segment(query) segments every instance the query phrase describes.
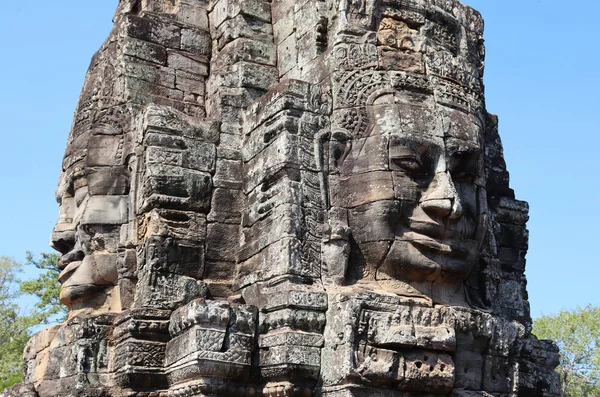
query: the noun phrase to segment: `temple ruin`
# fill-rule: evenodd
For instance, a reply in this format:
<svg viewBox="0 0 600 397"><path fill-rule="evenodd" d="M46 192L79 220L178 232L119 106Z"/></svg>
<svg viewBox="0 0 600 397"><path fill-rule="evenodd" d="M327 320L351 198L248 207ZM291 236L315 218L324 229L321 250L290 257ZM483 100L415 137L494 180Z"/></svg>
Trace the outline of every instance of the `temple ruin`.
<svg viewBox="0 0 600 397"><path fill-rule="evenodd" d="M175 397L390 397L437 396L552 397L560 395L557 346L532 335L524 269L528 240L528 206L511 191L496 120L485 108L483 22L479 13L456 0L120 0L111 34L91 61L67 144L57 195L61 211L51 241L60 254L61 301L71 309L68 321L35 334L25 350L24 382L0 395L26 397L80 396Z"/></svg>

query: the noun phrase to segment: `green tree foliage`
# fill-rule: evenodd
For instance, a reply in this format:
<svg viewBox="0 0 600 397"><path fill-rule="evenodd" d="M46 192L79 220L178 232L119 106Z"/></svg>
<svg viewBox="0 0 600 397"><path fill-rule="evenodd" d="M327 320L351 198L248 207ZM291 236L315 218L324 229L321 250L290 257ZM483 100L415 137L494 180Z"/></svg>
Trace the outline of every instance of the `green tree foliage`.
<svg viewBox="0 0 600 397"><path fill-rule="evenodd" d="M38 260L28 251L26 265L35 266L40 272L36 278L26 281L20 281L18 277L22 272L23 265L11 258L0 256L0 391L21 381L23 366L23 351L26 343L32 334L32 330L41 324L57 323L65 320L69 310L61 304L59 298L60 287L56 265L58 255L42 253ZM19 306L19 300L28 294L38 298L33 310L25 314Z"/></svg>
<svg viewBox="0 0 600 397"><path fill-rule="evenodd" d="M0 361L0 390L4 387L20 381L20 374L22 370L22 355L25 344L29 337L28 329L35 324L30 317L21 315L19 308L15 300L21 293L18 288L18 282L17 275L21 270L21 264L10 258L2 256L0 259L0 356L2 359Z"/></svg>
<svg viewBox="0 0 600 397"><path fill-rule="evenodd" d="M36 259L32 253L28 251L26 256L27 261L26 265L31 265L42 271L38 278L20 283L20 290L25 293L33 295L38 298L33 315L37 316L37 324L57 323L66 320L68 313L68 308L61 303L59 298L60 288L60 284L58 280L59 271L56 265L59 255L52 253L42 253L40 259Z"/></svg>
<svg viewBox="0 0 600 397"><path fill-rule="evenodd" d="M562 311L556 315L544 316L539 318L534 321L533 333L541 339L550 339L556 342L561 351L561 361L558 370L561 377L561 386L565 395L571 397L600 397L600 307L588 306L569 311Z"/></svg>

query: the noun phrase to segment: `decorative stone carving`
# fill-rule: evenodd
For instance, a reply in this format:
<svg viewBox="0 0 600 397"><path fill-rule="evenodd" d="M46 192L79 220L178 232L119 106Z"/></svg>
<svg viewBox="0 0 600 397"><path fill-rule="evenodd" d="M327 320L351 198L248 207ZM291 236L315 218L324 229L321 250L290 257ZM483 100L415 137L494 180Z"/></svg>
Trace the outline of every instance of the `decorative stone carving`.
<svg viewBox="0 0 600 397"><path fill-rule="evenodd" d="M325 396L329 397L437 395L468 396L558 396L558 351L550 341L539 341L532 335L524 272L529 208L510 189L495 117L486 112L483 96L483 21L477 12L455 0L244 0L191 1L120 0L110 36L91 62L67 145L58 192L60 215L51 240L60 253L61 300L71 309L68 322L37 333L26 348L24 384L4 392L2 396Z"/></svg>

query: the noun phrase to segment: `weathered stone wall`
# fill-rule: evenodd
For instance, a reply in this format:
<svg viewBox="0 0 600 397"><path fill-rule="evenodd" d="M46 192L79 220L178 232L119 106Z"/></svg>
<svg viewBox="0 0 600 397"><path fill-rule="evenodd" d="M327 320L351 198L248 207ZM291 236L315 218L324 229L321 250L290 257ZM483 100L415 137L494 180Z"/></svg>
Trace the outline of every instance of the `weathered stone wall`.
<svg viewBox="0 0 600 397"><path fill-rule="evenodd" d="M477 12L455 0L120 0L110 36L91 62L67 145L58 192L60 215L51 240L60 253L61 299L71 310L68 322L37 333L26 347L23 384L5 392L1 396L386 396L558 396L558 351L553 344L533 337L524 275L529 205L515 199L504 162L496 117L487 113L483 93L483 21Z"/></svg>

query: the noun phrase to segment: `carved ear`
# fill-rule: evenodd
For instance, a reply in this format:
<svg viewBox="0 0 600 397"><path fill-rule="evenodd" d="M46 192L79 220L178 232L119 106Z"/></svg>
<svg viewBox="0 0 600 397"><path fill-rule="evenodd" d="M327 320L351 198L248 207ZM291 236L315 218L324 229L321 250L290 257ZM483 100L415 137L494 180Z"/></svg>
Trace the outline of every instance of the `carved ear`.
<svg viewBox="0 0 600 397"><path fill-rule="evenodd" d="M339 169L348 155L350 151L352 143L350 135L344 131L337 131L333 133L329 142L329 167L330 173L337 173Z"/></svg>
<svg viewBox="0 0 600 397"><path fill-rule="evenodd" d="M137 171L136 166L137 168L137 155L134 153L129 153L126 157L124 162L125 164L126 169L129 175L131 175Z"/></svg>
<svg viewBox="0 0 600 397"><path fill-rule="evenodd" d="M331 208L329 193L329 176L340 173L340 168L347 156L351 148L351 135L344 131L337 131L331 134L327 130L315 136L314 147L316 163L319 170L320 178L320 184L323 208L327 209Z"/></svg>

